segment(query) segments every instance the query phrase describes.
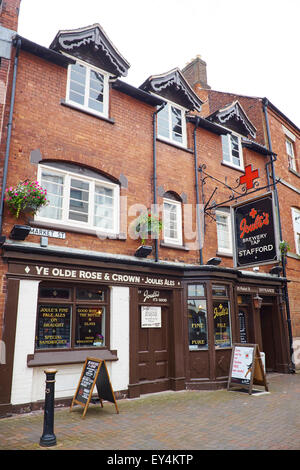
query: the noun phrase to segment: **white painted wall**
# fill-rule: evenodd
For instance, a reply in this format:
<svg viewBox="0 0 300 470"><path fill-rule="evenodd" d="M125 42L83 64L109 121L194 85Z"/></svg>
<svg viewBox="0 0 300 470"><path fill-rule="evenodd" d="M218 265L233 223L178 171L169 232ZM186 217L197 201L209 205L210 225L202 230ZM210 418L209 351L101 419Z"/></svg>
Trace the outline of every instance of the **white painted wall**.
<svg viewBox="0 0 300 470"><path fill-rule="evenodd" d="M36 315L36 311L39 281L25 280L20 280L17 317L14 359L11 404L23 404L32 402L32 391L33 369L27 367L27 354L34 354Z"/></svg>
<svg viewBox="0 0 300 470"><path fill-rule="evenodd" d="M129 303L129 287L119 287L115 286L111 288L111 310L110 317L111 321L110 326L110 349L116 349L119 360L114 362L107 362L106 364L112 385L113 391L123 390L127 390L129 382Z"/></svg>

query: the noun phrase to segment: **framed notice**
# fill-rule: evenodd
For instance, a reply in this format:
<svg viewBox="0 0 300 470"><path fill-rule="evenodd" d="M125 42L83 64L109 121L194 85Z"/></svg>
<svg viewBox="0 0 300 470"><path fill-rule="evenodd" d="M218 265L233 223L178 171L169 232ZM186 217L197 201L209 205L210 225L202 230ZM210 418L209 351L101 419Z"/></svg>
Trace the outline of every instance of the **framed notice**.
<svg viewBox="0 0 300 470"><path fill-rule="evenodd" d="M263 385L267 391L268 389L265 372L260 352L257 344L233 344L230 371L228 381L228 390L232 387L236 387L236 386L248 389L251 395L253 384L258 385Z"/></svg>
<svg viewBox="0 0 300 470"><path fill-rule="evenodd" d="M278 238L277 234L274 209L273 194L269 193L261 197L247 201L232 208L232 218L234 227L233 231L234 247L234 259L236 267L255 266L261 264L273 263L279 260L278 243Z"/></svg>
<svg viewBox="0 0 300 470"><path fill-rule="evenodd" d="M161 328L161 307L159 306L141 306L141 327L144 328Z"/></svg>

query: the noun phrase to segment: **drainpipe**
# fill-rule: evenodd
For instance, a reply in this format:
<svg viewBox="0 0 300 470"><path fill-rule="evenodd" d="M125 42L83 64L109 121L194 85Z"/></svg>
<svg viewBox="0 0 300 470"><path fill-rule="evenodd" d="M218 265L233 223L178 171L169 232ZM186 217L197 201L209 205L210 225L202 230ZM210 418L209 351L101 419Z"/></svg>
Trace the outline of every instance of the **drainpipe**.
<svg viewBox="0 0 300 470"><path fill-rule="evenodd" d="M203 263L202 242L201 234L200 217L200 208L199 203L200 205L199 194L198 172L197 152L196 141L196 130L198 126L200 120L198 116L196 116L196 120L193 134L194 140L194 162L195 180L196 202L196 210L197 224L197 228L199 244L199 261L201 266Z"/></svg>
<svg viewBox="0 0 300 470"><path fill-rule="evenodd" d="M4 203L5 191L7 179L8 162L10 150L11 135L14 106L15 98L16 82L18 65L19 53L21 45L21 40L22 39L18 38L16 44L16 51L14 61L13 77L12 84L12 88L10 104L9 118L7 126L7 135L5 156L3 168L2 189L1 193L0 208L0 241L3 245L5 238L2 234L3 221Z"/></svg>
<svg viewBox="0 0 300 470"><path fill-rule="evenodd" d="M292 359L293 355L293 341L291 324L289 299L287 287L285 282L284 291L284 295L286 306L287 318L288 332L289 336L290 354L291 365L290 372L295 374L295 366ZM273 155L270 155L270 162L268 163L271 167L272 177L274 188L275 202L276 204L278 221L280 240L283 240L282 234L282 230L280 214L278 193L275 172L274 162L278 158L273 158ZM272 146L268 115L267 109L268 105L268 99L264 98L262 101L264 114L266 125L269 149L272 153ZM286 272L285 259L286 258L282 257L282 261L283 277L286 277Z"/></svg>
<svg viewBox="0 0 300 470"><path fill-rule="evenodd" d="M164 102L161 107L156 110L153 114L153 193L154 191L153 201L155 209L155 212L157 212L157 168L156 147L156 140L157 136L156 123L156 115L165 107L167 103L165 102ZM158 262L158 239L159 238L155 237L155 261Z"/></svg>

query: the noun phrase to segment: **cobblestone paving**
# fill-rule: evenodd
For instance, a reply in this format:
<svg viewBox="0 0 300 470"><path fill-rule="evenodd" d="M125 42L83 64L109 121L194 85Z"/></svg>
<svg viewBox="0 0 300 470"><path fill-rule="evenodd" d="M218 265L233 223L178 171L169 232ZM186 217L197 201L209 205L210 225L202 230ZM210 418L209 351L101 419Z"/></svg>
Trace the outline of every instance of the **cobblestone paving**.
<svg viewBox="0 0 300 470"><path fill-rule="evenodd" d="M246 393L225 390L213 391L196 391L166 392L159 394L144 396L138 399L118 401L119 415L113 404L105 402L103 410L98 404L91 404L84 419L82 417L83 408L77 405L71 413L67 408L56 408L54 430L57 440L57 445L47 449L60 450L186 450L300 450L300 373L295 374L273 374L268 377L270 393L250 396ZM46 450L38 445L43 429L43 411L0 419L0 450Z"/></svg>

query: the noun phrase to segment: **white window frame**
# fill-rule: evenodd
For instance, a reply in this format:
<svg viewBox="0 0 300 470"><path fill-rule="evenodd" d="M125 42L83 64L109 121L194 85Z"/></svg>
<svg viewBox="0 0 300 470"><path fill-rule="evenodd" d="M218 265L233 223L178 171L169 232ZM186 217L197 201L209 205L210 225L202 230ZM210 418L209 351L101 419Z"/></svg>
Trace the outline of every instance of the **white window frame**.
<svg viewBox="0 0 300 470"><path fill-rule="evenodd" d="M86 77L84 99L84 106L74 101L69 98L70 86L71 68L73 64L69 64L68 68L67 77L66 103L71 105L77 108L88 112L95 115L108 118L109 102L109 74L103 70L99 68L92 66L81 60L76 59L76 63L85 67L87 72ZM98 111L88 106L89 94L89 90L90 74L92 70L99 73L104 76L103 83L103 112Z"/></svg>
<svg viewBox="0 0 300 470"><path fill-rule="evenodd" d="M286 151L288 156L289 168L295 171L297 171L296 161L295 157L294 146L294 142L290 139L286 137L285 144L286 142ZM290 151L291 149L291 153Z"/></svg>
<svg viewBox="0 0 300 470"><path fill-rule="evenodd" d="M110 182L95 178L82 176L74 172L59 169L51 166L43 165L39 165L37 178L41 185L42 177L42 171L45 170L50 171L58 175L63 177L64 181L63 186L63 194L62 217L61 219L43 217L38 211L33 219L36 221L49 223L49 226L57 226L75 228L73 227L85 228L89 231L91 229L96 232L111 234L119 234L120 218L120 190L119 185ZM68 218L69 208L71 178L90 183L89 186L88 213L88 222L73 220ZM113 225L112 229L109 229L96 226L93 224L94 212L95 190L95 185L99 185L113 190Z"/></svg>
<svg viewBox="0 0 300 470"><path fill-rule="evenodd" d="M241 137L239 134L232 132L225 135L222 135L222 162L226 165L230 166L237 169L244 170L243 152L242 148ZM237 137L238 141L238 148L240 160L240 165L236 165L233 161L232 149L231 136L233 136ZM229 151L229 156L230 160L229 161L224 159L224 149L223 140L227 139L227 144Z"/></svg>
<svg viewBox="0 0 300 470"><path fill-rule="evenodd" d="M174 245L182 246L182 202L171 199L165 198L163 200L163 232L164 242L167 243ZM165 204L171 204L175 206L176 208L176 224L177 234L178 234L177 238L173 238L166 236L165 225Z"/></svg>
<svg viewBox="0 0 300 470"><path fill-rule="evenodd" d="M233 251L232 232L232 224L231 213L221 209L216 209L215 213L217 218L217 215L219 215L226 218L226 224L228 228L229 242L229 246L228 248L220 247L219 242L218 229L218 225L216 222L217 236L218 250L216 251L221 254L223 253L232 255Z"/></svg>
<svg viewBox="0 0 300 470"><path fill-rule="evenodd" d="M294 233L295 245L296 252L300 257L300 209L296 208L291 208L292 212L292 216Z"/></svg>
<svg viewBox="0 0 300 470"><path fill-rule="evenodd" d="M157 135L160 139L178 146L185 148L187 147L187 143L186 120L186 115L187 109L181 106L176 103L170 101L166 101L166 106L168 110L168 125L169 137L164 136L159 133L159 127L158 122L159 118L157 113ZM178 142L178 141L172 138L172 115L171 108L173 107L177 109L181 112L182 132L182 142Z"/></svg>

